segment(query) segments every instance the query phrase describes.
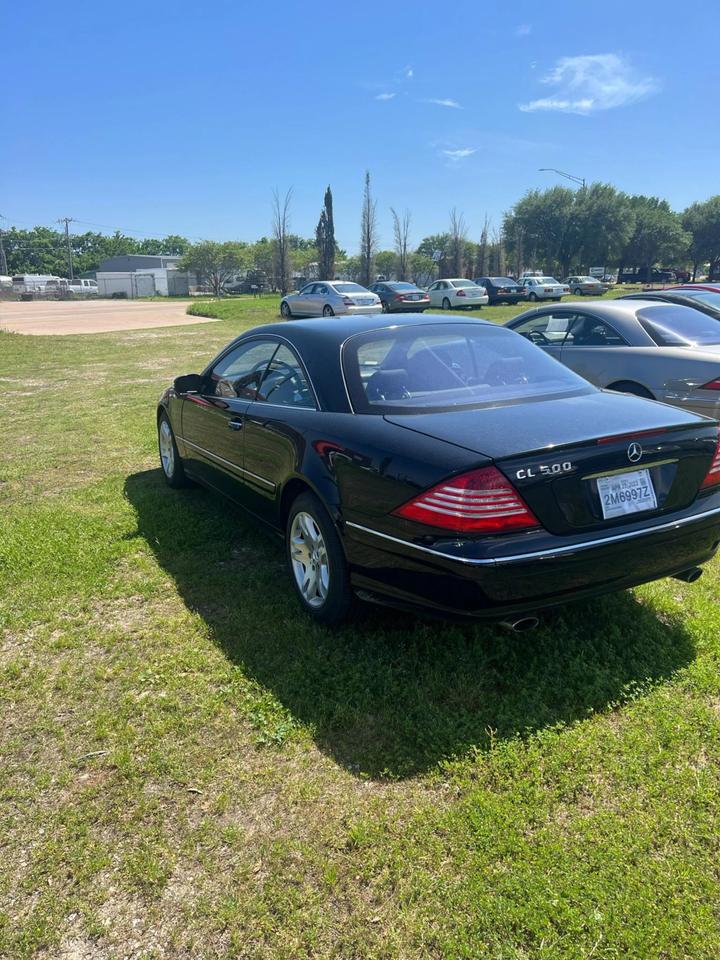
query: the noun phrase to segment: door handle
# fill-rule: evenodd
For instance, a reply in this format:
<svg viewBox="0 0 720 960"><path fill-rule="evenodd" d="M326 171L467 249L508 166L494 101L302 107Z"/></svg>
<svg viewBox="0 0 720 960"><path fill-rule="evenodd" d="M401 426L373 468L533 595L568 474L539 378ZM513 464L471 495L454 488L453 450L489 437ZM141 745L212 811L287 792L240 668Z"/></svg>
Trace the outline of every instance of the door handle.
<svg viewBox="0 0 720 960"><path fill-rule="evenodd" d="M238 431L243 428L243 420L239 418L233 418L228 421L227 425L231 430Z"/></svg>

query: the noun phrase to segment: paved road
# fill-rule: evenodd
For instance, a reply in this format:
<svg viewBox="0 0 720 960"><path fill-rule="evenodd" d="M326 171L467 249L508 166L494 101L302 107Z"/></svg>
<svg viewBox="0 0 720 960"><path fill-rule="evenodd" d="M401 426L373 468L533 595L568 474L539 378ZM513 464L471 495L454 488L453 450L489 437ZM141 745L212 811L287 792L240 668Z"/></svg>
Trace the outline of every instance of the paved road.
<svg viewBox="0 0 720 960"><path fill-rule="evenodd" d="M142 301L98 300L94 301L56 301L0 302L0 329L26 334L45 335L95 333L191 324L205 322L216 322L205 318L191 317L186 314L187 301Z"/></svg>

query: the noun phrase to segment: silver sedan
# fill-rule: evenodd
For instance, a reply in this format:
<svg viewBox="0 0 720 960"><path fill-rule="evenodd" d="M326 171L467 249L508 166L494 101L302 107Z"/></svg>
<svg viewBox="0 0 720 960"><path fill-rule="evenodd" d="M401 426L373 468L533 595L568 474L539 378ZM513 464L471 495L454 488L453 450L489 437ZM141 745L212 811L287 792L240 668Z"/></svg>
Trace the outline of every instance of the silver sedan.
<svg viewBox="0 0 720 960"><path fill-rule="evenodd" d="M300 291L286 296L281 300L280 311L283 318L288 319L295 317L329 317L335 315L373 314L382 312L381 300L375 293L356 283L347 281L319 281L306 284Z"/></svg>
<svg viewBox="0 0 720 960"><path fill-rule="evenodd" d="M524 313L505 324L597 386L658 400L720 420L720 322L691 307L647 300L613 300L569 303L563 306L537 308Z"/></svg>

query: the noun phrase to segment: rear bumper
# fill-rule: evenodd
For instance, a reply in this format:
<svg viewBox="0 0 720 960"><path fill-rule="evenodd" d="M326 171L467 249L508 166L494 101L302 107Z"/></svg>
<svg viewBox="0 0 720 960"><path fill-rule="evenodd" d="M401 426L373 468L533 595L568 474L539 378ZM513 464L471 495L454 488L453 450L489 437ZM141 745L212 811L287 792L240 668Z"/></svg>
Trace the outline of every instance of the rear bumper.
<svg viewBox="0 0 720 960"><path fill-rule="evenodd" d="M428 299L427 301L418 301L406 303L389 303L389 312L394 313L413 313L426 310L431 307Z"/></svg>
<svg viewBox="0 0 720 960"><path fill-rule="evenodd" d="M710 560L720 543L720 493L715 493L670 520L663 518L621 531L616 527L604 536L566 537L523 535L502 539L501 548L492 549L492 541L437 541L431 544L406 541L359 524L345 523L345 545L354 586L393 601L456 616L480 618L496 618L562 604L576 599L621 590L681 572Z"/></svg>
<svg viewBox="0 0 720 960"><path fill-rule="evenodd" d="M367 315L378 314L382 312L381 303L370 305L344 305L344 309L342 313L349 315ZM342 311L338 310L337 312L339 313Z"/></svg>
<svg viewBox="0 0 720 960"><path fill-rule="evenodd" d="M489 295L489 303L507 303L509 304L522 303L528 302L528 298L526 294L497 294Z"/></svg>

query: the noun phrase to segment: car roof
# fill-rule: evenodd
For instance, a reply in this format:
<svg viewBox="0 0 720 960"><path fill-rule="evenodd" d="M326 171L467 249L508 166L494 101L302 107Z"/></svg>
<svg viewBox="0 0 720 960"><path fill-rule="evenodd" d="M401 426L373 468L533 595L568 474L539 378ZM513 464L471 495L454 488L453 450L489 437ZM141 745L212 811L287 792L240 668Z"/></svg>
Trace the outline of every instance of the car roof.
<svg viewBox="0 0 720 960"><path fill-rule="evenodd" d="M644 306L662 310L673 311L678 309L678 305L651 299L644 299L632 297L626 299L574 301L559 305L542 305L533 308L508 321L506 325L512 327L519 319L529 319L531 316L549 311L556 312L563 310L571 312L585 312L590 313L599 318L605 318L609 321L631 321L635 319L638 310ZM685 309L695 309L689 306Z"/></svg>
<svg viewBox="0 0 720 960"><path fill-rule="evenodd" d="M350 337L361 333L404 326L442 324L448 324L448 315L424 313L395 314L390 317L382 314L358 315L341 315L325 318L310 318L276 322L256 327L243 333L238 339L242 339L251 334L277 336L293 340L299 345L322 341L339 345ZM457 317L453 320L462 323L470 323L493 327L498 326L489 321L476 318L468 319Z"/></svg>

